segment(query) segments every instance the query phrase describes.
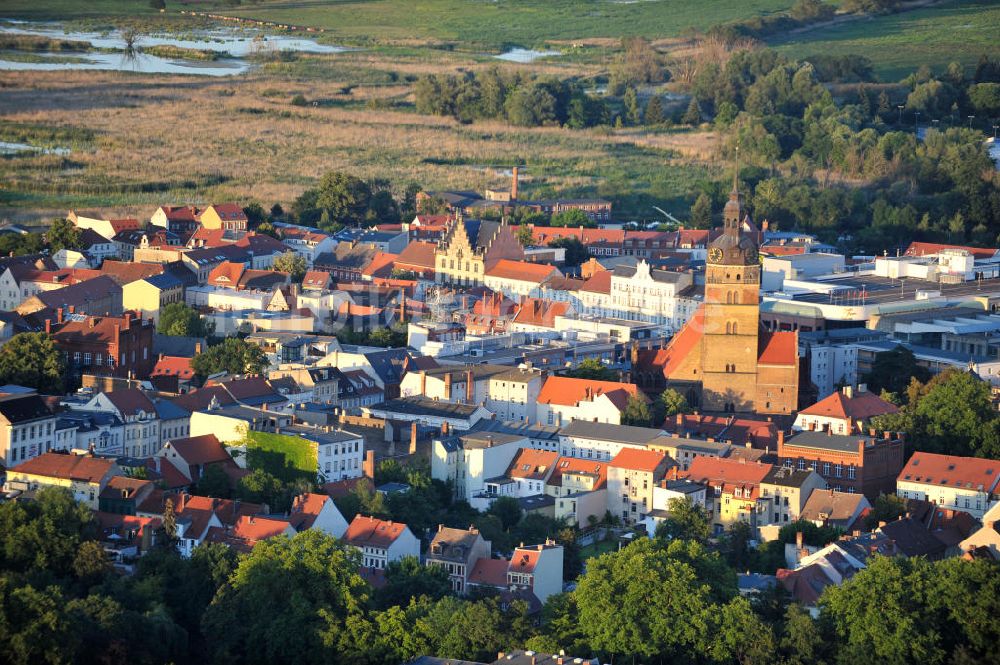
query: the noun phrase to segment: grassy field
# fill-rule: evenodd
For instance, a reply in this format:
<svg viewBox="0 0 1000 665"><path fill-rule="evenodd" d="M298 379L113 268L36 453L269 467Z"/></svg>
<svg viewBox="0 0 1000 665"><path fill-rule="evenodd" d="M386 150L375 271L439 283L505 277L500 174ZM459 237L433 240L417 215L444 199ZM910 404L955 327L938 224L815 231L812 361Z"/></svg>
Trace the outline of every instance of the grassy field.
<svg viewBox="0 0 1000 665"><path fill-rule="evenodd" d="M248 467L252 469L262 469L284 481L290 481L300 478L314 480L317 472L317 454L315 445L294 436L290 436L260 432L250 432L248 436L249 442L247 454Z"/></svg>
<svg viewBox="0 0 1000 665"><path fill-rule="evenodd" d="M316 57L313 67L331 70L328 77L301 79L294 73L302 62L284 64L238 79L127 75L111 72L7 72L0 74L0 139L50 147L71 147L69 156L23 154L0 159L0 218L17 219L47 218L70 207L98 207L146 216L163 202L198 202L233 199L287 204L329 170L345 170L365 178L385 177L401 188L413 181L429 188L482 188L506 183L497 167L526 163L524 187L527 195L615 196L638 214L652 217L651 203L668 209L686 205L696 182L722 167L713 162L715 136L698 133L514 128L498 122L462 125L451 119L416 115L409 103L410 87L388 82L387 69L403 74L433 68L418 58L407 60L362 51L334 57ZM307 106L291 105L295 94L305 95ZM355 86L355 73L374 82Z"/></svg>
<svg viewBox="0 0 1000 665"><path fill-rule="evenodd" d="M924 63L939 71L952 61L973 66L983 53L996 57L1000 54L1000 3L993 1L949 0L933 7L846 23L842 25L794 35L786 40L773 40L772 45L794 58L818 54L838 55L862 54L872 59L882 81L894 81L903 78Z"/></svg>
<svg viewBox="0 0 1000 665"><path fill-rule="evenodd" d="M660 37L676 35L691 27L703 29L717 23L788 9L794 0L713 0L709 2L690 2L686 0L265 0L236 7L210 2L182 3L168 0L168 14L180 10L215 11L229 15L322 28L351 43L372 42L446 41L497 49L509 44L532 46L550 40L573 40L598 37L615 38L633 35ZM3 15L33 18L62 18L141 15L152 14L148 2L141 0L4 0Z"/></svg>

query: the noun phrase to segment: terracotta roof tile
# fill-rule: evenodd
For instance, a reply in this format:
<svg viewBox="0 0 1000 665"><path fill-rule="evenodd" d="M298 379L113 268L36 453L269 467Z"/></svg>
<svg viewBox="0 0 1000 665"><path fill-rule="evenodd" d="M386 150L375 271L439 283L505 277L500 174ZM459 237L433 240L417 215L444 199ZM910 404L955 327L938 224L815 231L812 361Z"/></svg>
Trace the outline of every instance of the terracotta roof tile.
<svg viewBox="0 0 1000 665"><path fill-rule="evenodd" d="M476 562L469 576L469 583L485 586L500 587L506 588L507 584L507 575L509 564L508 560L480 557Z"/></svg>
<svg viewBox="0 0 1000 665"><path fill-rule="evenodd" d="M610 461L609 466L618 468L641 471L655 472L661 465L665 468L675 465L666 453L652 450L645 450L625 447Z"/></svg>
<svg viewBox="0 0 1000 665"><path fill-rule="evenodd" d="M758 363L768 365L795 365L798 355L798 338L796 332L781 331L783 332L761 332L759 339Z"/></svg>
<svg viewBox="0 0 1000 665"><path fill-rule="evenodd" d="M552 472L559 457L558 453L551 451L545 451L525 448L519 451L508 467L507 476L511 478L519 478L537 480L542 480Z"/></svg>
<svg viewBox="0 0 1000 665"><path fill-rule="evenodd" d="M618 409L624 409L630 396L636 396L645 397L634 384L626 383L603 381L557 376L550 376L545 381L537 399L538 403L575 406L584 401L590 401L601 395L606 395Z"/></svg>
<svg viewBox="0 0 1000 665"><path fill-rule="evenodd" d="M187 380L194 378L194 371L191 365L192 358L176 356L164 356L159 359L150 375L153 376L176 376L180 379Z"/></svg>
<svg viewBox="0 0 1000 665"><path fill-rule="evenodd" d="M897 482L919 483L944 487L971 489L981 488L988 493L994 493L1000 480L1000 461L978 458L936 454L918 451L914 453L897 478Z"/></svg>
<svg viewBox="0 0 1000 665"><path fill-rule="evenodd" d="M404 268L408 266L428 270L435 270L435 253L436 247L435 243L414 241L409 243L406 247L398 256L396 262L399 267Z"/></svg>
<svg viewBox="0 0 1000 665"><path fill-rule="evenodd" d="M388 276L391 272L392 266L399 255L385 252L378 252L371 260L367 266L362 270L362 274L368 276Z"/></svg>
<svg viewBox="0 0 1000 665"><path fill-rule="evenodd" d="M608 463L602 461L571 457L560 457L556 462L554 471L547 484L554 486L562 486L563 474L587 474L595 477L594 490L601 489L606 486L607 471Z"/></svg>
<svg viewBox="0 0 1000 665"><path fill-rule="evenodd" d="M486 271L486 276L495 278L528 281L534 283L541 283L551 276L560 272L552 265L502 259Z"/></svg>
<svg viewBox="0 0 1000 665"><path fill-rule="evenodd" d="M68 479L93 483L97 483L114 468L115 464L113 460L77 455L69 455L49 452L16 465L11 472L54 478Z"/></svg>
<svg viewBox="0 0 1000 665"><path fill-rule="evenodd" d="M954 250L963 250L968 252L977 259L985 259L992 258L997 255L998 250L994 248L979 248L975 247L915 241L910 244L905 253L906 256L922 256L940 253L943 250L951 249Z"/></svg>
<svg viewBox="0 0 1000 665"><path fill-rule="evenodd" d="M169 440L170 445L182 459L190 465L202 465L219 462L224 462L231 459L230 454L213 433L199 436L173 439Z"/></svg>
<svg viewBox="0 0 1000 665"><path fill-rule="evenodd" d="M899 410L895 405L868 391L856 393L851 397L847 397L842 391L838 391L800 412L801 415L806 415L856 420L867 420L872 417L880 415L895 413Z"/></svg>
<svg viewBox="0 0 1000 665"><path fill-rule="evenodd" d="M344 535L342 540L353 546L361 548L367 546L386 549L408 528L405 524L377 519L372 517L357 515L352 521Z"/></svg>

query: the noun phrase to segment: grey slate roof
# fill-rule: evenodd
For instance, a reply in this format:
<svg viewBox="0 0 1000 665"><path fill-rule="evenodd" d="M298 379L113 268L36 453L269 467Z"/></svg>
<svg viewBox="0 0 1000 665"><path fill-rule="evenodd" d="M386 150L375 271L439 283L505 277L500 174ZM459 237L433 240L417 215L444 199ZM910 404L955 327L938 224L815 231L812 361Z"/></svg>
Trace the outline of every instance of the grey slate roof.
<svg viewBox="0 0 1000 665"><path fill-rule="evenodd" d="M561 431L561 436L575 437L634 444L639 445L647 445L653 440L666 433L661 429L638 427L576 420L563 427Z"/></svg>

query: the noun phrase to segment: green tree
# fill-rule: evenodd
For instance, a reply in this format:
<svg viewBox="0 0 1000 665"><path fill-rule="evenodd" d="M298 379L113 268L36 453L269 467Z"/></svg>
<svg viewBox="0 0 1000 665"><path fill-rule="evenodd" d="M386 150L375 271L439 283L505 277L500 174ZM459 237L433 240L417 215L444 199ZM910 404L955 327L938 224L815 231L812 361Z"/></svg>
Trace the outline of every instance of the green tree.
<svg viewBox="0 0 1000 665"><path fill-rule="evenodd" d="M534 242L533 232L529 225L525 224L517 226L516 236L518 240L522 245L524 247L532 246Z"/></svg>
<svg viewBox="0 0 1000 665"><path fill-rule="evenodd" d="M222 469L221 465L217 464L210 464L205 466L197 483L195 493L198 495L219 498L228 498L230 494L230 489L231 485L229 477Z"/></svg>
<svg viewBox="0 0 1000 665"><path fill-rule="evenodd" d="M915 378L921 382L926 382L930 377L930 373L925 367L918 365L915 357L910 350L902 346L898 346L892 350L876 354L870 371L865 377L865 381L871 391L878 393L883 390L900 395L904 394L911 380Z"/></svg>
<svg viewBox="0 0 1000 665"><path fill-rule="evenodd" d="M87 540L80 543L73 564L73 571L75 576L83 581L96 582L111 570L104 547L98 542L93 540Z"/></svg>
<svg viewBox="0 0 1000 665"><path fill-rule="evenodd" d="M561 248L565 249L565 264L569 267L576 267L589 260L590 256L587 247L578 238L574 237L564 237L551 240L548 244L549 247Z"/></svg>
<svg viewBox="0 0 1000 665"><path fill-rule="evenodd" d="M968 92L969 100L976 112L985 116L995 118L1000 116L1000 83L979 83L969 87Z"/></svg>
<svg viewBox="0 0 1000 665"><path fill-rule="evenodd" d="M177 528L176 515L173 498L168 498L164 503L164 509L162 522L166 545L167 544L171 546L176 542L177 536Z"/></svg>
<svg viewBox="0 0 1000 665"><path fill-rule="evenodd" d="M565 376L582 379L602 381L618 381L618 376L615 371L604 365L599 359L593 358L587 358L579 363L576 367L564 372Z"/></svg>
<svg viewBox="0 0 1000 665"><path fill-rule="evenodd" d="M667 549L648 539L642 539L615 553L605 554L589 560L586 574L582 576L574 593L579 613L579 624L588 644L606 657L636 658L642 662L684 660L691 654L710 649L715 613L710 587L701 580L695 567L682 557L671 556ZM649 612L649 607L657 607L657 612Z"/></svg>
<svg viewBox="0 0 1000 665"><path fill-rule="evenodd" d="M70 576L82 542L93 539L96 534L91 512L85 505L76 501L68 490L54 487L40 489L32 502L0 502L0 569L24 572L36 571L57 576Z"/></svg>
<svg viewBox="0 0 1000 665"><path fill-rule="evenodd" d="M625 120L628 125L636 125L641 124L641 114L636 90L632 87L627 87L623 97L623 105L625 116Z"/></svg>
<svg viewBox="0 0 1000 665"><path fill-rule="evenodd" d="M318 530L308 530L291 537L276 537L258 543L249 555L242 559L227 584L222 587L205 613L203 622L204 634L213 636L208 645L215 662L272 663L286 659L291 653L299 663L321 663L340 662L345 646L342 642L348 624L360 616L368 600L369 586L358 576L359 559L354 550Z"/></svg>
<svg viewBox="0 0 1000 665"><path fill-rule="evenodd" d="M423 566L417 557L408 556L388 564L385 575L386 584L375 592L375 600L378 607L385 609L395 606L407 606L411 600L422 596L437 600L450 594L452 590L448 572L443 566Z"/></svg>
<svg viewBox="0 0 1000 665"><path fill-rule="evenodd" d="M780 662L789 665L826 665L827 659L828 644L817 622L798 604L792 603L787 607L781 634L778 643L780 658Z"/></svg>
<svg viewBox="0 0 1000 665"><path fill-rule="evenodd" d="M55 219L45 234L49 247L50 251L54 254L62 249L78 250L81 249L81 239L82 231L67 219Z"/></svg>
<svg viewBox="0 0 1000 665"><path fill-rule="evenodd" d="M158 332L163 335L174 336L206 337L212 335L214 331L212 324L204 320L196 309L182 302L175 302L166 304L161 310L158 328Z"/></svg>
<svg viewBox="0 0 1000 665"><path fill-rule="evenodd" d="M518 501L515 497L502 496L493 501L487 512L499 518L503 529L509 531L521 521L522 514L522 510Z"/></svg>
<svg viewBox="0 0 1000 665"><path fill-rule="evenodd" d="M550 224L554 227L559 227L580 228L578 227L591 228L596 227L596 222L583 211L577 208L573 208L556 213L552 216Z"/></svg>
<svg viewBox="0 0 1000 665"><path fill-rule="evenodd" d="M692 409L683 395L678 391L674 389L666 389L659 395L658 400L662 413L663 417L667 418L675 416L679 414L687 414L692 412Z"/></svg>
<svg viewBox="0 0 1000 665"><path fill-rule="evenodd" d="M307 271L307 264L305 258L300 254L294 251L289 251L275 258L273 265L274 270L289 273L293 282L301 282Z"/></svg>
<svg viewBox="0 0 1000 665"><path fill-rule="evenodd" d="M249 228L257 230L261 224L268 220L267 212L259 202L254 201L243 207L244 214L246 215Z"/></svg>
<svg viewBox="0 0 1000 665"><path fill-rule="evenodd" d="M191 361L192 367L197 375L202 378L220 372L226 372L233 374L260 375L268 367L269 363L261 347L238 338L228 337L220 344L211 347L206 351L196 355Z"/></svg>
<svg viewBox="0 0 1000 665"><path fill-rule="evenodd" d="M648 101L645 110L643 119L646 126L655 126L663 124L665 120L662 103L660 96L654 94Z"/></svg>
<svg viewBox="0 0 1000 665"><path fill-rule="evenodd" d="M990 385L968 372L947 369L933 378L926 386L926 392L912 408L916 424L915 443L920 449L948 454L1000 458L1000 445L997 426L998 414L992 403Z"/></svg>
<svg viewBox="0 0 1000 665"><path fill-rule="evenodd" d="M621 424L626 425L648 427L652 425L652 414L646 399L639 394L629 396L624 410L621 415Z"/></svg>
<svg viewBox="0 0 1000 665"><path fill-rule="evenodd" d="M903 499L894 494L884 494L878 496L873 502L871 511L866 518L865 525L866 530L870 531L876 529L881 522L893 522L906 513L906 505Z"/></svg>
<svg viewBox="0 0 1000 665"><path fill-rule="evenodd" d="M277 229L271 221L265 221L256 226L256 231L258 234L267 235L280 240L280 235Z"/></svg>
<svg viewBox="0 0 1000 665"><path fill-rule="evenodd" d="M693 97L690 102L688 107L681 119L683 123L691 125L697 125L701 123L702 119L702 112L697 98Z"/></svg>
<svg viewBox="0 0 1000 665"><path fill-rule="evenodd" d="M66 370L63 354L55 344L52 337L45 333L18 333L0 348L0 383L21 385L34 388L43 394L60 395L64 390L64 377Z"/></svg>
<svg viewBox="0 0 1000 665"><path fill-rule="evenodd" d="M721 607L718 618L719 625L711 650L713 658L718 662L733 662L742 665L774 663L775 640L772 628L762 620L752 607L750 601L742 597L737 597Z"/></svg>
<svg viewBox="0 0 1000 665"><path fill-rule="evenodd" d="M867 561L868 566L842 585L828 587L821 599L822 616L831 622L840 647L841 662L870 662L874 659L890 665L901 665L918 662L933 665L947 662L939 614L927 610L933 605L934 583L933 565L920 558L901 558L875 557Z"/></svg>
<svg viewBox="0 0 1000 665"><path fill-rule="evenodd" d="M690 222L692 227L700 229L704 229L711 228L712 222L712 199L707 193L701 192L690 209Z"/></svg>
<svg viewBox="0 0 1000 665"><path fill-rule="evenodd" d="M656 527L655 538L670 540L679 539L692 540L700 542L706 542L711 534L711 517L703 507L695 503L689 497L673 498L668 501L668 508L669 516Z"/></svg>

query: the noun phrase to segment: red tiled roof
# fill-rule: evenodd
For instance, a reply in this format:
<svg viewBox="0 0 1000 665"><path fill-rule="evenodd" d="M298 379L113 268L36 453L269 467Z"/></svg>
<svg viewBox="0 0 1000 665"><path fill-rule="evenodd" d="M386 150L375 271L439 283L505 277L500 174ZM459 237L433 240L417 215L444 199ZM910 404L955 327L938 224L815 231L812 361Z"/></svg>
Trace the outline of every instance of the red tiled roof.
<svg viewBox="0 0 1000 665"><path fill-rule="evenodd" d="M507 476L513 478L522 478L536 480L544 479L547 474L551 473L559 456L557 452L532 449L521 449L514 458L509 466Z"/></svg>
<svg viewBox="0 0 1000 665"><path fill-rule="evenodd" d="M149 264L117 261L113 260L105 260L101 266L101 273L111 277L117 284L122 285L164 273L164 266L161 264Z"/></svg>
<svg viewBox="0 0 1000 665"><path fill-rule="evenodd" d="M768 365L795 365L798 355L798 338L796 332L780 331L782 332L761 332L759 339L758 363Z"/></svg>
<svg viewBox="0 0 1000 665"><path fill-rule="evenodd" d="M646 399L636 385L627 383L594 380L557 376L550 376L545 381L537 399L537 403L554 404L570 406L575 406L584 401L591 401L602 394L607 396L618 409L624 409L629 398L634 395Z"/></svg>
<svg viewBox="0 0 1000 665"><path fill-rule="evenodd" d="M172 463L164 458L146 459L146 466L153 473L158 476L158 480L162 482L166 487L166 489L175 490L187 487L193 483Z"/></svg>
<svg viewBox="0 0 1000 665"><path fill-rule="evenodd" d="M563 475L567 473L586 474L595 475L597 479L594 484L594 490L603 488L606 484L607 470L607 463L601 461L571 457L560 457L555 464L555 469L547 484L554 486L562 486Z"/></svg>
<svg viewBox="0 0 1000 665"><path fill-rule="evenodd" d="M733 416L715 416L700 414L679 414L680 424L677 417L667 420L664 424L664 429L673 434L689 433L700 438L711 438L728 441L736 445L743 445L749 441L758 447L766 447L776 450L778 429L774 422L747 418L737 418Z"/></svg>
<svg viewBox="0 0 1000 665"><path fill-rule="evenodd" d="M922 256L940 253L943 250L951 249L956 250L963 250L968 252L978 259L987 259L996 256L999 250L995 248L981 248L966 246L914 241L910 244L905 253L906 256Z"/></svg>
<svg viewBox="0 0 1000 665"><path fill-rule="evenodd" d="M409 243L406 247L398 256L396 262L398 267L404 269L408 266L428 270L434 270L435 266L435 251L436 247L435 243L414 241Z"/></svg>
<svg viewBox="0 0 1000 665"><path fill-rule="evenodd" d="M10 472L28 474L53 478L67 479L95 483L99 482L116 465L113 460L77 455L69 455L49 452L16 465Z"/></svg>
<svg viewBox="0 0 1000 665"><path fill-rule="evenodd" d="M897 478L897 482L919 483L944 487L970 489L980 488L987 493L994 493L1000 480L1000 461L978 458L936 454L918 451L914 453Z"/></svg>
<svg viewBox="0 0 1000 665"><path fill-rule="evenodd" d="M352 521L343 537L344 541L356 547L363 547L367 546L386 549L400 536L407 527L405 524L377 519L372 517L357 515Z"/></svg>
<svg viewBox="0 0 1000 665"><path fill-rule="evenodd" d="M700 305L691 318L671 340L666 349L646 350L639 349L639 365L645 367L654 367L662 370L663 375L669 378L696 347L702 338L704 326L704 307Z"/></svg>
<svg viewBox="0 0 1000 665"><path fill-rule="evenodd" d="M311 528L315 521L326 504L331 498L326 495L311 493L305 493L295 497L289 517L289 521L297 531L300 531Z"/></svg>
<svg viewBox="0 0 1000 665"><path fill-rule="evenodd" d="M302 283L304 288L324 288L330 283L331 277L331 273L323 271L311 270L306 273Z"/></svg>
<svg viewBox="0 0 1000 665"><path fill-rule="evenodd" d="M155 414L155 406L151 400L142 391L137 388L130 388L126 389L115 390L104 393L105 396L123 416L128 416L137 415L141 412L148 414Z"/></svg>
<svg viewBox="0 0 1000 665"><path fill-rule="evenodd" d="M160 206L160 210L164 212L166 218L171 221L184 221L191 222L195 221L195 213L197 209L192 206Z"/></svg>
<svg viewBox="0 0 1000 665"><path fill-rule="evenodd" d="M514 550L513 555L509 563L508 572L521 573L533 573L538 562L540 553L538 549L534 548L519 548Z"/></svg>
<svg viewBox="0 0 1000 665"><path fill-rule="evenodd" d="M480 557L476 562L469 576L469 583L487 586L507 588L507 575L509 564L508 560Z"/></svg>
<svg viewBox="0 0 1000 665"><path fill-rule="evenodd" d="M259 542L266 539L279 536L286 532L291 526L288 521L271 518L255 516L241 516L231 528L210 527L205 539L208 542L216 542L225 544L234 549L244 552L249 552Z"/></svg>
<svg viewBox="0 0 1000 665"><path fill-rule="evenodd" d="M230 460L231 456L214 434L199 435L201 436L172 439L169 442L171 446L182 459L190 465L203 465L218 462L224 462Z"/></svg>
<svg viewBox="0 0 1000 665"><path fill-rule="evenodd" d="M102 540L114 540L119 543L124 542L135 544L140 541L146 529L158 529L162 524L161 519L153 517L142 517L134 515L126 515L99 511L95 511L94 516L101 530L100 536ZM134 537L129 538L128 535L135 533Z"/></svg>
<svg viewBox="0 0 1000 665"><path fill-rule="evenodd" d="M732 487L749 487L753 489L755 496L763 479L773 468L772 464L749 463L713 457L700 456L693 459L687 471L682 471L679 475L695 482L723 487L727 491Z"/></svg>
<svg viewBox="0 0 1000 665"><path fill-rule="evenodd" d="M115 235L121 231L139 229L140 227L138 220L133 218L122 218L120 219L116 219L108 220Z"/></svg>
<svg viewBox="0 0 1000 665"><path fill-rule="evenodd" d="M211 248L234 243L234 241L226 239L227 230L222 228L214 229L199 227L191 236L188 241L189 246L203 248Z"/></svg>
<svg viewBox="0 0 1000 665"><path fill-rule="evenodd" d="M554 266L543 264L502 259L486 271L486 276L495 278L528 281L535 283L540 283L558 271Z"/></svg>
<svg viewBox="0 0 1000 665"><path fill-rule="evenodd" d="M895 413L899 410L895 405L868 391L856 393L850 398L841 391L837 391L822 400L803 410L799 414L806 415L855 420L867 420L873 416Z"/></svg>
<svg viewBox="0 0 1000 665"><path fill-rule="evenodd" d="M191 365L192 358L176 356L163 356L158 360L150 376L177 376L179 379L188 380L194 377L194 371Z"/></svg>
<svg viewBox="0 0 1000 665"><path fill-rule="evenodd" d="M369 263L362 271L362 275L373 276L388 276L391 272L392 266L399 255L379 251L372 259Z"/></svg>
<svg viewBox="0 0 1000 665"><path fill-rule="evenodd" d="M552 328L555 324L555 317L560 316L565 316L570 307L570 303L557 301L548 301L543 299L525 298L520 305L514 318L515 323Z"/></svg>
<svg viewBox="0 0 1000 665"><path fill-rule="evenodd" d="M246 219L246 216L241 205L234 203L224 203L220 204L213 204L208 207L212 209L223 219L233 220Z"/></svg>
<svg viewBox="0 0 1000 665"><path fill-rule="evenodd" d="M234 288L238 287L240 279L246 269L244 264L234 262L224 261L211 270L208 276L207 283L212 286L222 286Z"/></svg>
<svg viewBox="0 0 1000 665"><path fill-rule="evenodd" d="M625 469L652 472L656 471L657 468L666 462L666 466L671 466L672 462L666 453L652 450L645 450L625 447L621 449L619 453L610 461L609 466Z"/></svg>
<svg viewBox="0 0 1000 665"><path fill-rule="evenodd" d="M214 397L220 406L235 404L237 402L223 387L216 385L205 387L171 399L174 404L188 411L194 412L206 409Z"/></svg>
<svg viewBox="0 0 1000 665"><path fill-rule="evenodd" d="M64 322L53 334L56 343L68 345L80 341L85 341L89 344L113 344L117 342L116 326L119 330L124 329L125 321L123 317L109 317L89 316L80 321L73 320Z"/></svg>
<svg viewBox="0 0 1000 665"><path fill-rule="evenodd" d="M592 275L584 284L580 289L582 291L609 294L611 289L611 283L612 271L600 270Z"/></svg>

